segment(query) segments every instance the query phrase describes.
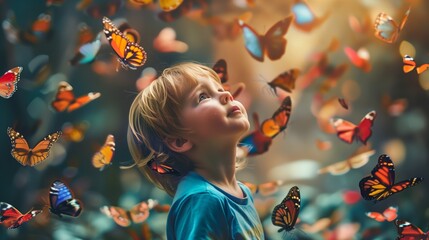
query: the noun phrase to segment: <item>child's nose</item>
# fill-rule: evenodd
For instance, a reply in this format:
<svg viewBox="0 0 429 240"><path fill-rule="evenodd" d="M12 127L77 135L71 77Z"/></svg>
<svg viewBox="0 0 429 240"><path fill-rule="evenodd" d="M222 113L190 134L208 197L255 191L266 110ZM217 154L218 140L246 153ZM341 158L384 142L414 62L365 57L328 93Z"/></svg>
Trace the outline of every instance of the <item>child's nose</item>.
<svg viewBox="0 0 429 240"><path fill-rule="evenodd" d="M221 98L220 96L222 104L225 104L229 102L234 100L233 97L229 91L225 91L221 93Z"/></svg>

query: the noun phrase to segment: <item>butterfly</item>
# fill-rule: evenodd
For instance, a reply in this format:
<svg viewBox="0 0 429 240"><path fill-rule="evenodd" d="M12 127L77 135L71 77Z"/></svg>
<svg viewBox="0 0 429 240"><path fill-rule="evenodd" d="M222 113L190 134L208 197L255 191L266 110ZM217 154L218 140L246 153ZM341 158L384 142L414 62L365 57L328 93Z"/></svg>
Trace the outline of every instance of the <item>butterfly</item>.
<svg viewBox="0 0 429 240"><path fill-rule="evenodd" d="M51 102L51 106L58 112L62 112L66 110L70 112L80 108L85 105L101 96L100 92L91 92L86 95L81 96L76 98L73 92L73 87L68 83L64 81L61 81L58 86L58 88L55 99Z"/></svg>
<svg viewBox="0 0 429 240"><path fill-rule="evenodd" d="M246 12L245 12L239 16L234 18L232 21L227 21L222 19L221 17L217 16L212 17L206 20L206 22L212 26L214 36L220 41L225 40L234 40L241 35L241 28L238 22L238 20L240 20L244 22L249 22L253 15L250 11Z"/></svg>
<svg viewBox="0 0 429 240"><path fill-rule="evenodd" d="M292 104L289 96L283 100L281 105L274 113L271 118L264 120L259 127L259 120L257 114L254 115L256 129L248 135L241 139L239 144L243 145L249 149L248 156L256 155L261 154L267 151L271 143L271 140L281 132L286 129L290 118Z"/></svg>
<svg viewBox="0 0 429 240"><path fill-rule="evenodd" d="M199 21L202 17L203 14L207 8L207 4L205 0L183 0L183 3L179 5L176 9L167 12L165 11L161 11L158 15L159 19L160 19L165 22L171 22L175 21L180 18L180 17L185 16L190 19Z"/></svg>
<svg viewBox="0 0 429 240"><path fill-rule="evenodd" d="M217 73L219 78L220 78L222 85L225 91L229 91L231 92L233 85L236 89L232 93L233 98L234 98L238 97L245 87L244 83L240 82L232 85L226 82L228 81L227 62L223 59L219 59L214 65L212 69Z"/></svg>
<svg viewBox="0 0 429 240"><path fill-rule="evenodd" d="M400 192L408 188L416 185L424 179L420 177L415 177L395 184L395 170L394 165L392 161L389 156L384 154L379 156L377 164L371 172L371 175L364 178L360 180L359 185L362 197L366 200L370 200L379 201L383 200L387 198L393 194Z"/></svg>
<svg viewBox="0 0 429 240"><path fill-rule="evenodd" d="M428 240L429 238L429 232L423 232L421 229L414 225L409 222L402 220L395 220L395 225L397 229L398 235L399 235L397 239L400 240Z"/></svg>
<svg viewBox="0 0 429 240"><path fill-rule="evenodd" d="M160 163L156 160L155 159L151 159L147 164L148 167L153 171L157 173L162 175L165 174L177 176L180 176L180 173L176 170L170 166Z"/></svg>
<svg viewBox="0 0 429 240"><path fill-rule="evenodd" d="M350 157L347 159L340 162L335 163L320 169L319 169L318 173L320 174L329 173L332 175L342 175L348 172L353 168L356 169L361 167L367 164L369 160L369 157L373 155L375 152L374 150L370 150L355 155Z"/></svg>
<svg viewBox="0 0 429 240"><path fill-rule="evenodd" d="M89 123L85 121L84 121L77 123L73 123L73 124L68 122L64 123L62 127L63 139L67 141L77 142L81 142L84 138L86 132L89 127Z"/></svg>
<svg viewBox="0 0 429 240"><path fill-rule="evenodd" d="M338 101L343 108L347 110L349 109L349 107L345 99L343 98L338 98Z"/></svg>
<svg viewBox="0 0 429 240"><path fill-rule="evenodd" d="M188 45L184 42L176 40L176 33L174 29L169 27L166 27L160 31L158 35L153 41L153 46L156 51L165 53L172 52L185 53L188 49Z"/></svg>
<svg viewBox="0 0 429 240"><path fill-rule="evenodd" d="M258 185L249 182L241 181L241 182L249 188L252 194L259 194L263 196L267 196L271 195L275 193L279 190L279 187L285 184L285 182L281 180L276 180L278 181L272 181L260 184L256 184Z"/></svg>
<svg viewBox="0 0 429 240"><path fill-rule="evenodd" d="M163 11L168 12L176 9L185 1L183 0L160 0L158 1L160 6ZM153 0L129 0L129 2L139 6L145 6L153 3Z"/></svg>
<svg viewBox="0 0 429 240"><path fill-rule="evenodd" d="M103 30L108 40L111 47L118 56L118 60L121 64L124 69L130 69L135 70L139 67L143 66L147 59L147 55L144 49L136 43L131 41L113 24L109 18L103 17L102 23L103 21L104 30Z"/></svg>
<svg viewBox="0 0 429 240"><path fill-rule="evenodd" d="M399 25L390 16L383 12L379 13L375 21L375 26L374 24L375 32L375 36L379 39L387 43L391 43L395 42L398 37L400 32L403 28L408 18L410 11L410 7L405 14L405 15Z"/></svg>
<svg viewBox="0 0 429 240"><path fill-rule="evenodd" d="M424 72L428 69L429 69L429 64L427 63L423 64L420 66L416 68L416 63L415 62L413 58L408 55L404 55L403 60L404 66L403 64L403 69L404 73L408 73L415 69L415 67L418 74L420 74Z"/></svg>
<svg viewBox="0 0 429 240"><path fill-rule="evenodd" d="M157 77L157 72L154 68L150 67L146 67L142 72L140 76L136 81L136 88L139 92L141 91L151 84Z"/></svg>
<svg viewBox="0 0 429 240"><path fill-rule="evenodd" d="M20 74L24 68L20 67L16 67L9 70L3 74L0 78L0 96L4 98L9 98L14 94L17 89L17 84L20 79Z"/></svg>
<svg viewBox="0 0 429 240"><path fill-rule="evenodd" d="M14 229L19 227L24 223L31 220L31 219L42 212L42 210L31 210L24 214L23 214L18 210L16 208L9 204L4 202L0 202L0 224L6 225L5 226L9 229Z"/></svg>
<svg viewBox="0 0 429 240"><path fill-rule="evenodd" d="M14 158L21 164L24 166L28 165L30 166L34 166L38 164L44 160L49 156L49 151L53 144L58 140L62 133L58 131L49 135L42 140L37 143L34 148L30 148L28 144L23 135L16 131L12 128L10 126L7 130L8 135L11 141L12 148L11 153Z"/></svg>
<svg viewBox="0 0 429 240"><path fill-rule="evenodd" d="M282 227L277 231L280 232L284 230L288 232L289 231L293 230L299 213L301 201L300 196L300 191L298 187L294 185L289 191L287 195L280 204L275 207L272 213L272 217L271 219L273 224L277 226Z"/></svg>
<svg viewBox="0 0 429 240"><path fill-rule="evenodd" d="M367 212L366 215L371 218L379 222L383 222L386 221L390 222L396 219L398 215L397 214L398 209L395 207L389 207L382 212L384 213L374 212Z"/></svg>
<svg viewBox="0 0 429 240"><path fill-rule="evenodd" d="M392 99L389 94L388 96L387 94L383 96L381 100L381 103L384 109L392 116L399 116L404 112L408 105L408 100L404 98L401 98L393 100Z"/></svg>
<svg viewBox="0 0 429 240"><path fill-rule="evenodd" d="M95 58L99 51L101 46L101 41L97 39L95 41L83 44L84 45L80 46L78 51L75 55L70 61L71 65L84 64L92 63L95 59Z"/></svg>
<svg viewBox="0 0 429 240"><path fill-rule="evenodd" d="M359 49L356 51L350 47L346 47L345 46L344 51L349 60L350 60L352 64L361 69L365 72L369 72L370 71L372 67L369 61L370 56L368 51L367 49L363 47Z"/></svg>
<svg viewBox="0 0 429 240"><path fill-rule="evenodd" d="M115 143L114 136L112 135L108 135L104 144L99 151L94 154L92 158L92 164L95 168L99 168L100 171L104 170L104 168L112 164L112 160L115 150Z"/></svg>
<svg viewBox="0 0 429 240"><path fill-rule="evenodd" d="M139 203L134 206L129 210L126 210L120 207L114 206L104 206L100 208L100 211L107 216L112 219L119 225L123 227L127 227L131 225L131 223L141 223L145 221L149 217L151 208L158 211L165 212L169 212L169 206L165 207L160 206L156 200L148 199L148 202L144 201Z"/></svg>
<svg viewBox="0 0 429 240"><path fill-rule="evenodd" d="M291 93L292 91L295 87L295 82L298 77L300 73L299 69L294 68L284 72L280 74L271 81L267 83L271 88L277 96L277 90L275 89L279 88L287 92Z"/></svg>
<svg viewBox="0 0 429 240"><path fill-rule="evenodd" d="M264 56L267 55L269 59L274 60L280 59L283 55L287 44L287 40L283 37L287 32L291 23L293 20L293 16L289 16L279 21L270 28L265 35L259 35L252 27L245 23L241 20L239 20L239 24L242 29L245 42L245 47L249 54L255 59L262 62L264 61Z"/></svg>
<svg viewBox="0 0 429 240"><path fill-rule="evenodd" d="M365 115L365 116L357 126L351 122L341 119L332 120L332 124L334 127L338 137L347 143L352 143L354 139L359 140L363 143L366 144L367 141L372 134L371 128L375 119L376 115L376 111L372 111Z"/></svg>
<svg viewBox="0 0 429 240"><path fill-rule="evenodd" d="M292 5L291 10L295 17L294 20L294 26L303 31L309 32L318 26L326 20L329 14L327 13L322 17L320 18L316 17L314 13L309 6L304 0L295 0L293 4Z"/></svg>
<svg viewBox="0 0 429 240"><path fill-rule="evenodd" d="M57 180L52 183L50 190L49 196L50 204L50 212L59 216L66 215L74 217L78 217L81 213L83 208L82 207L82 203L78 200L74 198L72 193L70 189L62 182Z"/></svg>

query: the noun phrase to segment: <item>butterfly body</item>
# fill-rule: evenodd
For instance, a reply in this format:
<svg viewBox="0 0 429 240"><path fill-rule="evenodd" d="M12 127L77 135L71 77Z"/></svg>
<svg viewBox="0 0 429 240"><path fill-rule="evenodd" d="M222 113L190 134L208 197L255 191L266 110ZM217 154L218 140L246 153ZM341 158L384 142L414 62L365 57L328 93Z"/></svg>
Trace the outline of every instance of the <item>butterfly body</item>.
<svg viewBox="0 0 429 240"><path fill-rule="evenodd" d="M280 204L275 207L272 214L272 223L277 226L281 227L278 232L284 231L288 232L294 229L295 224L298 217L301 202L300 195L300 191L298 187L294 185L289 191L287 195Z"/></svg>
<svg viewBox="0 0 429 240"><path fill-rule="evenodd" d="M364 178L359 182L360 192L361 190L361 196L366 200L372 200L375 202L383 200L387 198L393 194L400 192L408 188L416 185L424 179L420 177L415 177L395 184L395 170L394 165L392 161L389 156L384 154L379 156L378 163L371 172L371 175Z"/></svg>
<svg viewBox="0 0 429 240"><path fill-rule="evenodd" d="M9 70L0 77L0 96L4 98L9 98L16 92L17 88L17 83L20 79L20 74L24 68L20 67L16 67Z"/></svg>
<svg viewBox="0 0 429 240"><path fill-rule="evenodd" d="M76 199L74 199L71 191L65 184L60 181L56 180L57 181L53 182L50 188L50 192L49 196L50 202L50 212L59 216L66 215L70 216L75 217L79 216L82 210L82 205L80 201Z"/></svg>
<svg viewBox="0 0 429 240"><path fill-rule="evenodd" d="M147 57L145 50L141 46L136 43L131 41L113 24L109 18L105 17L103 19L104 32L108 41L109 41L111 47L118 56L118 60L121 64L124 69L130 69L135 70L139 67L143 66L146 61Z"/></svg>
<svg viewBox="0 0 429 240"><path fill-rule="evenodd" d="M59 131L49 135L39 142L38 142L34 148L30 148L27 142L24 137L20 133L9 127L7 130L8 135L11 141L12 147L11 154L18 162L24 166L34 166L38 164L44 160L49 156L49 151L53 144L58 140L62 133Z"/></svg>
<svg viewBox="0 0 429 240"><path fill-rule="evenodd" d="M14 229L19 227L24 223L30 220L40 213L43 211L41 210L31 210L24 214L23 214L18 210L16 208L9 204L4 202L0 202L0 224L4 224L9 229Z"/></svg>
<svg viewBox="0 0 429 240"><path fill-rule="evenodd" d="M281 58L285 52L287 41L283 36L286 34L293 19L292 15L281 20L274 25L269 29L265 35L259 35L252 27L245 23L241 20L239 20L239 24L242 29L246 49L253 58L259 61L264 61L264 56L266 55L272 60L276 60Z"/></svg>

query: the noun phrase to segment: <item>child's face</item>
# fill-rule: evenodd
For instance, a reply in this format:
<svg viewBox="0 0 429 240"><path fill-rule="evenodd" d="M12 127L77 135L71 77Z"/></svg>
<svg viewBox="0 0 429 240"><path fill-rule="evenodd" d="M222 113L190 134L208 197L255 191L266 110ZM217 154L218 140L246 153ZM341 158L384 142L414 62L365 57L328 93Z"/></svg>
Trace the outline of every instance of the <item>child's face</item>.
<svg viewBox="0 0 429 240"><path fill-rule="evenodd" d="M249 123L246 110L240 102L233 100L231 94L223 89L222 85L209 77L202 77L198 79L198 84L194 90L190 93L187 99L186 104L182 113L182 124L187 128L191 128L194 141L200 141L221 139L230 138L228 139L238 140L249 128Z"/></svg>

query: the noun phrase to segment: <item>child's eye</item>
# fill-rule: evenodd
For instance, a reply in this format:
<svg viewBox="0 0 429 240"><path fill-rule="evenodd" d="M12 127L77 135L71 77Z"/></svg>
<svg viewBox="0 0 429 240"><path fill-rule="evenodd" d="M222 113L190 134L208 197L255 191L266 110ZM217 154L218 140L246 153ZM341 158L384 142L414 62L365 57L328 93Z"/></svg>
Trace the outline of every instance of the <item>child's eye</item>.
<svg viewBox="0 0 429 240"><path fill-rule="evenodd" d="M200 102L204 100L209 97L206 93L202 93L199 95L198 102Z"/></svg>

